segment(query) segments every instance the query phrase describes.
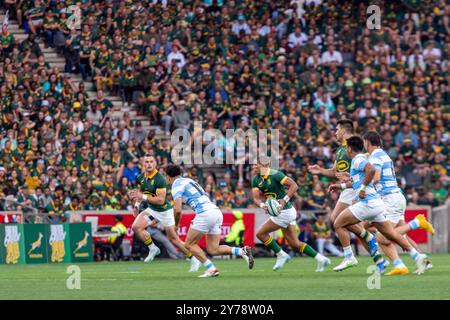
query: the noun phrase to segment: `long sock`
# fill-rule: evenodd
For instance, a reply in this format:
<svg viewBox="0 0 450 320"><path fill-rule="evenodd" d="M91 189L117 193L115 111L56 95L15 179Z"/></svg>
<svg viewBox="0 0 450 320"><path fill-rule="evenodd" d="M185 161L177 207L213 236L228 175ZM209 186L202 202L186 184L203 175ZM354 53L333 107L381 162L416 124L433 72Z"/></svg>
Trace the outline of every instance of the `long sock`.
<svg viewBox="0 0 450 320"><path fill-rule="evenodd" d="M281 252L282 250L281 248L273 238L271 235L268 240L265 242L264 243L265 246L271 249L277 254Z"/></svg>
<svg viewBox="0 0 450 320"><path fill-rule="evenodd" d="M244 254L244 252L242 248L236 247L232 247L232 251L231 249L232 254L236 256L236 257L243 256Z"/></svg>
<svg viewBox="0 0 450 320"><path fill-rule="evenodd" d="M144 242L145 246L146 244L150 250L153 249L157 247L153 242L152 238L150 238L145 241Z"/></svg>
<svg viewBox="0 0 450 320"><path fill-rule="evenodd" d="M406 267L401 258L397 258L397 259L393 261L393 263L394 267L399 268L406 268Z"/></svg>
<svg viewBox="0 0 450 320"><path fill-rule="evenodd" d="M418 219L416 218L412 220L407 224L410 226L411 230L414 230L419 228L420 227L420 223Z"/></svg>
<svg viewBox="0 0 450 320"><path fill-rule="evenodd" d="M208 259L203 263L203 265L207 270L214 269L215 267L213 263Z"/></svg>
<svg viewBox="0 0 450 320"><path fill-rule="evenodd" d="M369 242L374 238L372 237L374 237L372 233L371 233L366 230L364 230L360 235L360 236L364 241Z"/></svg>
<svg viewBox="0 0 450 320"><path fill-rule="evenodd" d="M344 258L350 258L354 257L353 252L351 246L348 246L343 248L344 252Z"/></svg>
<svg viewBox="0 0 450 320"><path fill-rule="evenodd" d="M410 257L415 260L417 260L415 259L419 256L419 252L414 248L412 248L409 253Z"/></svg>
<svg viewBox="0 0 450 320"><path fill-rule="evenodd" d="M374 258L372 258L375 264L377 264L381 262L383 259L384 261L384 259L380 253L379 252L378 250L373 257Z"/></svg>
<svg viewBox="0 0 450 320"><path fill-rule="evenodd" d="M313 258L315 258L318 254L312 247L307 244L302 244L304 245L301 245L299 250L301 254L302 253L303 253Z"/></svg>

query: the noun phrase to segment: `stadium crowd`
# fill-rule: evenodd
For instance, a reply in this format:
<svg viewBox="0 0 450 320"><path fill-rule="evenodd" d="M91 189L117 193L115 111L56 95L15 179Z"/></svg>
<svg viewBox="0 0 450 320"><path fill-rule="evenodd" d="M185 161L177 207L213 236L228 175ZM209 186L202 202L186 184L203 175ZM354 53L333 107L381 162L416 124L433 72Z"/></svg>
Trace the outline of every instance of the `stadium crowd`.
<svg viewBox="0 0 450 320"><path fill-rule="evenodd" d="M104 93L122 96L125 108L133 106L167 134L177 128L192 129L193 120L202 120L205 128L274 128L280 130L281 145L280 167L299 183L297 206L303 209L328 211L333 207L338 194L326 195L328 179L307 174L307 164L334 165L333 151L337 146L334 131L336 120L351 117L359 134L367 130L379 130L389 154L395 160L397 177L411 204L439 206L448 198L450 177L449 152L449 111L450 5L444 0L424 0L418 8L415 1L370 1L381 8L381 28L372 30L367 27L366 1L308 0L277 1L221 0L46 0L3 0L2 6L29 34L27 39L19 43L4 25L0 35L0 108L1 118L0 141L0 197L13 197L22 205L32 206L62 219L67 209L114 210L129 208L127 189L134 185L139 169L139 157L148 152L155 154L162 167L170 161L170 144L168 139L157 140L155 130L146 130L140 121L133 120L127 111L118 123L110 115L112 105ZM217 180L213 172L197 167L190 168L189 175L198 178L220 207L243 207L251 205L248 191L250 167L229 166L229 173ZM65 74L46 62L39 43L55 48L66 59ZM97 97L90 99L82 82L77 88L70 82L70 73L80 73L84 80L94 82ZM80 29L70 29L75 22L67 8L77 4L81 10Z"/></svg>

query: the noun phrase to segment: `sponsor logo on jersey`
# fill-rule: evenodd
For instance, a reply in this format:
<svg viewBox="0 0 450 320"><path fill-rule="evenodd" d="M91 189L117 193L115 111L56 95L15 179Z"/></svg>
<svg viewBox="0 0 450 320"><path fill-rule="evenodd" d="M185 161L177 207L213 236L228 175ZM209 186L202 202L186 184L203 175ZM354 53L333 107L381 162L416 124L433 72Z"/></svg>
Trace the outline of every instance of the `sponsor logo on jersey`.
<svg viewBox="0 0 450 320"><path fill-rule="evenodd" d="M347 171L350 167L350 165L348 161L344 160L340 160L337 162L337 166L338 172L342 172Z"/></svg>

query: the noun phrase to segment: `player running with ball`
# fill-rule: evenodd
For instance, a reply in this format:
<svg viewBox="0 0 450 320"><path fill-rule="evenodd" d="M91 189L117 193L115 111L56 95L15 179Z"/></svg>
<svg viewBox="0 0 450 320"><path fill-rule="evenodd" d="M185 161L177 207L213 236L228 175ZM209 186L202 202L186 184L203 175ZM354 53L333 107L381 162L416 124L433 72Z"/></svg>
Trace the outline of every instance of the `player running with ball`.
<svg viewBox="0 0 450 320"><path fill-rule="evenodd" d="M316 272L322 272L326 266L330 264L330 260L316 251L309 245L298 240L296 229L296 223L297 213L295 209L292 205L292 200L298 188L294 180L288 177L281 172L270 168L269 165L259 162L253 166L255 176L252 181L252 190L253 200L255 204L267 212L269 209L266 203L261 200L260 193L262 192L267 201L269 199L274 199L278 200L280 206L278 215L270 217L261 227L257 232L257 238L267 247L273 250L277 256L276 265L272 268L275 271L283 267L284 264L291 259L290 255L283 251L273 238L271 233L281 229L284 237L292 248L317 260L317 267Z"/></svg>

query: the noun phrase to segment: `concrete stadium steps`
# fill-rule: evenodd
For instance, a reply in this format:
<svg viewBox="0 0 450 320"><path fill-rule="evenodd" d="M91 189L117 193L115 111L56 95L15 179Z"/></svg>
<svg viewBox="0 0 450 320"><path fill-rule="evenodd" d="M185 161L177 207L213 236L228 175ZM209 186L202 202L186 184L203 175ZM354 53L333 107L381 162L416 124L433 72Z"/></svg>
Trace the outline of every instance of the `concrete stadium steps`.
<svg viewBox="0 0 450 320"><path fill-rule="evenodd" d="M113 120L119 120L123 118L123 113L127 111L129 112L133 120L140 120L144 128L148 130L154 129L161 132L160 126L152 126L148 116L137 116L137 111L132 107L125 109L122 102L121 98L117 96L111 96L106 93L105 97L112 102L113 106L112 115ZM51 67L57 67L60 71L64 73L65 61L64 57L58 54L54 48L46 48L43 39L39 39L39 45L45 57L45 61L49 63ZM20 42L24 40L28 37L24 29L20 28L16 21L10 19L8 29L13 34L16 41ZM86 81L84 82L89 98L94 99L96 95L94 83L90 81ZM71 81L77 89L80 83L83 82L82 78L80 74L70 74ZM0 21L3 21L4 13L0 14ZM165 136L158 133L157 138L162 138Z"/></svg>
<svg viewBox="0 0 450 320"><path fill-rule="evenodd" d="M136 121L139 120L142 122L142 126L147 130L155 130L156 134L156 139L158 140L171 137L165 134L160 126L152 125L148 116L137 116L137 111L134 107L124 108L120 97L109 95L107 91L104 96L113 103L113 108L111 111L112 119L119 122L123 117L124 112L128 111L130 114L132 119ZM45 59L50 65L52 67L57 67L64 74L65 61L64 57L58 54L54 48L45 48L44 39L39 39L39 45L44 55ZM16 21L10 19L9 24L9 30L14 36L16 41L20 42L26 39L28 36L23 29L19 27ZM219 180L221 180L227 169L222 166L216 165L199 165L203 169L205 173L210 172L214 172ZM86 90L90 99L95 99L96 95L94 83L90 81L84 81ZM71 82L78 88L79 83L83 82L80 74L70 74ZM4 14L0 14L0 22L3 21Z"/></svg>

